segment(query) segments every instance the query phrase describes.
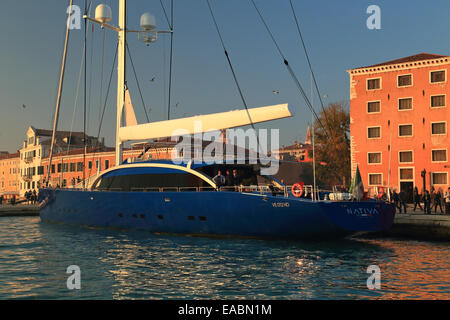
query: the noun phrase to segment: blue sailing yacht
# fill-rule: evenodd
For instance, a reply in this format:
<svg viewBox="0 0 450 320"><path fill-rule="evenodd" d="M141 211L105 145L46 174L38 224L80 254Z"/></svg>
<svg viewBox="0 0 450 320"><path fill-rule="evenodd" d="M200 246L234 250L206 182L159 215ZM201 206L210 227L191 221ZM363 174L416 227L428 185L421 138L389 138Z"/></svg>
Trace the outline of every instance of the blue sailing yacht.
<svg viewBox="0 0 450 320"><path fill-rule="evenodd" d="M137 124L129 99L125 81L126 37L128 32L140 32L140 37L149 43L158 37L152 19L146 14L141 19L142 32L126 29L126 0L119 0L119 27L106 24L111 19L110 10L103 5L97 6L95 19L86 18L118 32L118 74L115 166L101 173L86 189L60 189L44 188L39 191L39 200L41 204L40 216L42 221L94 227L104 227L145 230L157 233L297 239L306 238L319 239L341 237L361 231L381 231L391 227L395 211L391 204L373 201L332 201L321 198L316 201L299 195L291 186L286 186L272 176L262 174L260 165L244 161L213 163L208 162L148 161L133 161L121 163L122 155L122 144L127 141L142 140L173 136L175 132L184 135L238 127L292 116L287 104L232 111L142 124ZM218 170L237 170L240 174L240 183L225 187L217 185L212 178Z"/></svg>

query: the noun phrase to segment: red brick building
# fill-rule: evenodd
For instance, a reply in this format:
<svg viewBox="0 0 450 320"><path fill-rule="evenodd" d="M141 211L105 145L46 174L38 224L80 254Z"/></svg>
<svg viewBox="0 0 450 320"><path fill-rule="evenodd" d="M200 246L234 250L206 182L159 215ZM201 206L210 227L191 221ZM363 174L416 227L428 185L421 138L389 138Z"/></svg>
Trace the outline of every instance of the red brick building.
<svg viewBox="0 0 450 320"><path fill-rule="evenodd" d="M449 171L448 152L450 145L447 124L450 120L448 105L450 57L425 53L346 71L350 74L350 123L352 176L358 164L365 187L388 186L411 193L415 186L422 192L423 180L421 173L425 169L426 188L447 188L449 184Z"/></svg>

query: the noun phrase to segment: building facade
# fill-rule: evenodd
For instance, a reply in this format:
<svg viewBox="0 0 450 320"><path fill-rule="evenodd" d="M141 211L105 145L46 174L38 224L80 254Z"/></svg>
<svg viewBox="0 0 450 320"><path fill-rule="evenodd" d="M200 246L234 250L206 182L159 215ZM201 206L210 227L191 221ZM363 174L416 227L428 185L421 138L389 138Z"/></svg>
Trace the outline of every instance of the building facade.
<svg viewBox="0 0 450 320"><path fill-rule="evenodd" d="M3 152L5 153L0 154L0 195L5 199L10 199L13 195L18 196L19 194L19 183L20 161L20 153L18 152L11 154Z"/></svg>
<svg viewBox="0 0 450 320"><path fill-rule="evenodd" d="M449 182L449 171L448 152L450 145L448 137L448 124L450 120L450 114L448 109L450 60L449 56L423 53L370 66L348 70L350 77L350 124L352 177L358 165L364 185L369 188L381 186L395 188L398 192L403 190L412 198L413 187L418 187L419 192L422 192L424 180L426 189L447 189Z"/></svg>
<svg viewBox="0 0 450 320"><path fill-rule="evenodd" d="M313 157L312 150L313 152L312 139L311 134L310 127L308 127L306 136L303 144L297 141L295 141L293 145L285 146L284 145L277 151L273 152L275 157L280 160L286 160L302 162L313 162Z"/></svg>

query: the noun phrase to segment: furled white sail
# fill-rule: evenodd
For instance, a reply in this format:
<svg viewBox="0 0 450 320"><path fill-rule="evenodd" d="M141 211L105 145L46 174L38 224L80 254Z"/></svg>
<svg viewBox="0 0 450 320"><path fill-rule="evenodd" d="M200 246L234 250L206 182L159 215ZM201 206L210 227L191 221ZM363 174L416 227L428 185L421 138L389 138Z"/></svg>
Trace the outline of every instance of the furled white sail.
<svg viewBox="0 0 450 320"><path fill-rule="evenodd" d="M257 123L290 117L292 116L287 104L278 104L280 105L266 106L245 110L236 110L225 112L190 117L128 126L119 128L119 137L121 142L135 140L142 140L191 134L214 131L224 129L248 125L252 123Z"/></svg>
<svg viewBox="0 0 450 320"><path fill-rule="evenodd" d="M124 104L123 115L124 125L127 126L133 126L138 124L136 118L133 106L132 105L131 99L128 88L125 92L125 100Z"/></svg>

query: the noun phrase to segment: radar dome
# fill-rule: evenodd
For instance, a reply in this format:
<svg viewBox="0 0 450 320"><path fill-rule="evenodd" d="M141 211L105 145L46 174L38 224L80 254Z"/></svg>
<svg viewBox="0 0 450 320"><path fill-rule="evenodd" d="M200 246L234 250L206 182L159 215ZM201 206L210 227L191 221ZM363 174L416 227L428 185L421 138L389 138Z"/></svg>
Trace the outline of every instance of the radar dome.
<svg viewBox="0 0 450 320"><path fill-rule="evenodd" d="M150 31L156 28L156 21L154 16L149 13L143 13L140 19L140 26L143 30L148 31Z"/></svg>
<svg viewBox="0 0 450 320"><path fill-rule="evenodd" d="M101 23L105 23L109 22L112 18L112 11L110 7L107 5L105 4L101 4L97 6L95 12L95 19L101 22Z"/></svg>

